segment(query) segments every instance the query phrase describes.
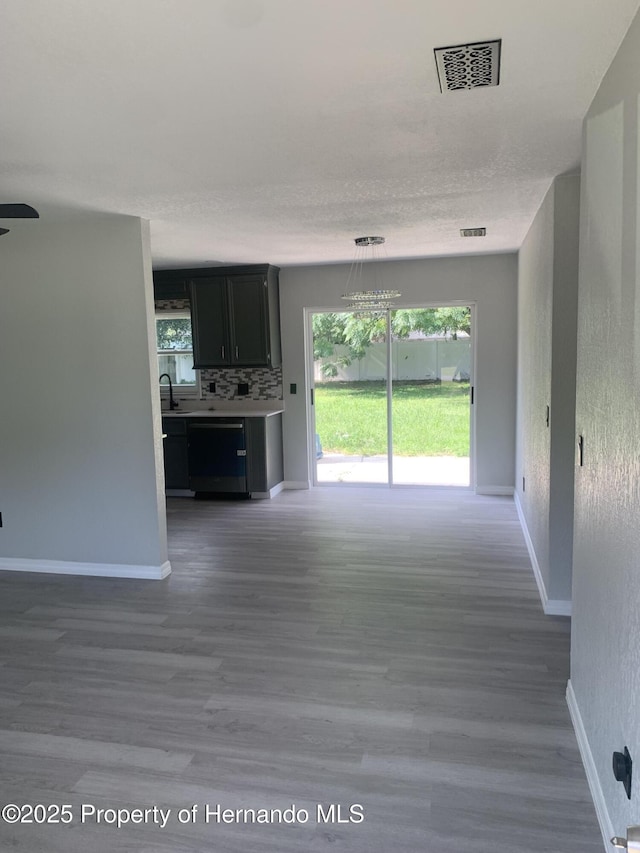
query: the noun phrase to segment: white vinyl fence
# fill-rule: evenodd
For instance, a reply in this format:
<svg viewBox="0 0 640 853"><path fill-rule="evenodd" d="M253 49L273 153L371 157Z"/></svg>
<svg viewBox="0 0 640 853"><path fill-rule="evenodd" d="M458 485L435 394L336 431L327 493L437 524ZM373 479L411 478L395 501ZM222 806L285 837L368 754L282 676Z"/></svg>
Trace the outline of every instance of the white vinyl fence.
<svg viewBox="0 0 640 853"><path fill-rule="evenodd" d="M418 340L400 340L392 343L392 380L437 381L469 380L471 371L471 339L467 337L459 340L424 339ZM327 382L341 382L382 380L386 379L386 342L371 344L362 359L352 362L348 367L338 367L338 374L334 377L326 377L321 370L323 364L333 362L335 358L317 360L314 364L314 379L316 383ZM346 354L349 349L345 346L336 346L336 357Z"/></svg>

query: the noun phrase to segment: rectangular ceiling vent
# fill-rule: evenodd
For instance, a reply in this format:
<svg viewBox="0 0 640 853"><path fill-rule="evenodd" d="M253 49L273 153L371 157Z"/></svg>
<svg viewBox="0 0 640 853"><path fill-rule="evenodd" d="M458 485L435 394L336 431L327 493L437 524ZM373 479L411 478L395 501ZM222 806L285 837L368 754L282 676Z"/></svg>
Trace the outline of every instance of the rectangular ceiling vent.
<svg viewBox="0 0 640 853"><path fill-rule="evenodd" d="M435 56L441 92L462 90L499 85L500 71L501 39L433 49Z"/></svg>
<svg viewBox="0 0 640 853"><path fill-rule="evenodd" d="M460 230L461 237L482 237L486 236L486 227L480 227L478 228L465 228Z"/></svg>

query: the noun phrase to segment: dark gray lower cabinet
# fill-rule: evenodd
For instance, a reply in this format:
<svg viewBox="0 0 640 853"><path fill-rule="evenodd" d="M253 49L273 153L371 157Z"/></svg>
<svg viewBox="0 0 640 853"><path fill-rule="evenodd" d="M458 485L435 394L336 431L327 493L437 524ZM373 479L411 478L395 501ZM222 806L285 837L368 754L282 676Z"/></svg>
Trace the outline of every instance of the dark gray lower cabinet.
<svg viewBox="0 0 640 853"><path fill-rule="evenodd" d="M181 418L162 418L163 433L167 436L164 439L164 453L165 485L166 489L189 489L188 456L188 444L186 428L186 420Z"/></svg>
<svg viewBox="0 0 640 853"><path fill-rule="evenodd" d="M267 417L246 419L247 475L249 493L266 493L284 480L282 430L282 415L278 414Z"/></svg>
<svg viewBox="0 0 640 853"><path fill-rule="evenodd" d="M263 496L284 480L282 433L282 414L265 417L244 417L244 434L246 445L246 492L255 496ZM203 428L209 419L194 418L164 417L163 421L164 443L165 489L194 489L198 479L190 469L189 434L189 422ZM226 438L226 433L213 429L198 429L198 442L209 441L216 442L220 435ZM226 492L223 480L221 485L214 491ZM190 454L195 459L202 460L202 453ZM238 491L234 480L234 487L228 489L229 493ZM209 486L205 491L212 490Z"/></svg>

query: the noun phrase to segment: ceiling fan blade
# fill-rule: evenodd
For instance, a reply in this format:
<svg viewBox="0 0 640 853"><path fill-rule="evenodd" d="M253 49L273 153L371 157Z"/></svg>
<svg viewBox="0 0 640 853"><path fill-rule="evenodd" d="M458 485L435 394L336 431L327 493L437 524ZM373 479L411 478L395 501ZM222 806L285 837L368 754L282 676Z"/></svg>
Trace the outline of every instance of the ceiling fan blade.
<svg viewBox="0 0 640 853"><path fill-rule="evenodd" d="M9 233L9 229L1 228L0 229L0 236L5 235L3 234Z"/></svg>
<svg viewBox="0 0 640 853"><path fill-rule="evenodd" d="M0 204L0 218L39 218L39 213L32 207L26 204Z"/></svg>

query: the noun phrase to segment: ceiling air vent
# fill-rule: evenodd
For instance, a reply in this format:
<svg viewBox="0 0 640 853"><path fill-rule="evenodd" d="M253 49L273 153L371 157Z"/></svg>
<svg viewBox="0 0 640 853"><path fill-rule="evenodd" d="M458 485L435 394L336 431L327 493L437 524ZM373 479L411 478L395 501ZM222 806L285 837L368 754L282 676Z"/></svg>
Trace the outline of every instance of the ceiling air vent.
<svg viewBox="0 0 640 853"><path fill-rule="evenodd" d="M486 236L486 227L480 227L478 228L468 228L460 229L460 233L462 237L482 237Z"/></svg>
<svg viewBox="0 0 640 853"><path fill-rule="evenodd" d="M441 92L462 90L499 85L500 69L501 39L440 48L434 50Z"/></svg>

